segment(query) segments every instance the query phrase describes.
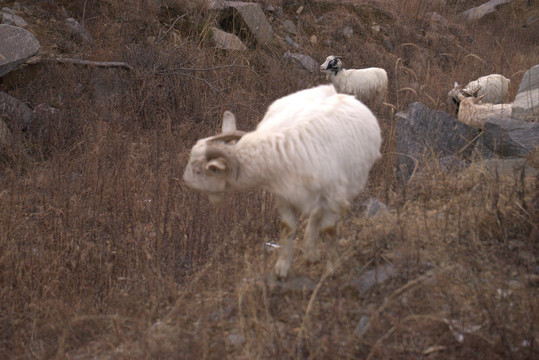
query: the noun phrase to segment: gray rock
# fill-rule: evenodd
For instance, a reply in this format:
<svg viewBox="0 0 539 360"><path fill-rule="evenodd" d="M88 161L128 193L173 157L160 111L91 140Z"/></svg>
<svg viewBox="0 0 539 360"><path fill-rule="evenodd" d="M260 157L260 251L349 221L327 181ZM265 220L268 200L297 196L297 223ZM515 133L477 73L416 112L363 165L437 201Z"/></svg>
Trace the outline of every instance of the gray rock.
<svg viewBox="0 0 539 360"><path fill-rule="evenodd" d="M361 337L365 332L369 323L370 319L370 317L366 315L362 315L356 327L355 331L355 335L359 337Z"/></svg>
<svg viewBox="0 0 539 360"><path fill-rule="evenodd" d="M72 18L67 18L65 22L71 35L78 41L88 43L93 43L93 38L80 23L76 20Z"/></svg>
<svg viewBox="0 0 539 360"><path fill-rule="evenodd" d="M465 157L470 156L473 150L479 130L468 126L444 112L431 110L421 103L416 102L409 105L408 110L396 114L397 130L397 149L398 153L397 166L398 174L402 180L407 181L417 166L420 166L431 160L433 155L440 157L458 154Z"/></svg>
<svg viewBox="0 0 539 360"><path fill-rule="evenodd" d="M15 125L19 127L22 130L26 130L30 124L32 120L33 116L32 110L27 105L15 98L4 92L0 91L0 115L11 119Z"/></svg>
<svg viewBox="0 0 539 360"><path fill-rule="evenodd" d="M365 216L368 218L373 217L381 213L387 212L387 206L375 197L373 197L368 200L367 199L365 210Z"/></svg>
<svg viewBox="0 0 539 360"><path fill-rule="evenodd" d="M10 142L11 137L11 133L6 123L0 118L0 146L4 145L8 145Z"/></svg>
<svg viewBox="0 0 539 360"><path fill-rule="evenodd" d="M308 278L304 277L290 277L285 280L280 280L276 279L274 275L270 274L268 277L268 284L271 292L279 294L286 293L310 293L315 290L316 285L313 281Z"/></svg>
<svg viewBox="0 0 539 360"><path fill-rule="evenodd" d="M297 33L296 25L290 20L285 20L283 21L282 22L283 26L286 31L294 35L298 34Z"/></svg>
<svg viewBox="0 0 539 360"><path fill-rule="evenodd" d="M522 170L524 170L526 176L536 177L539 176L539 170L529 165L526 159L489 159L477 162L473 164L473 167L481 167L493 172L497 170L499 174L504 174L509 176L516 177L520 176Z"/></svg>
<svg viewBox="0 0 539 360"><path fill-rule="evenodd" d="M1 77L13 70L28 59L36 54L40 50L40 46L39 42L33 34L26 30L15 26L0 24L0 77Z"/></svg>
<svg viewBox="0 0 539 360"><path fill-rule="evenodd" d="M223 31L213 26L211 29L212 30L213 38L217 48L218 48L230 51L245 51L247 48L236 35Z"/></svg>
<svg viewBox="0 0 539 360"><path fill-rule="evenodd" d="M285 38L286 42L292 46L299 49L300 45L287 35Z"/></svg>
<svg viewBox="0 0 539 360"><path fill-rule="evenodd" d="M342 29L342 31L343 35L347 38L349 39L353 36L354 32L352 28L349 26L347 26Z"/></svg>
<svg viewBox="0 0 539 360"><path fill-rule="evenodd" d="M307 55L295 53L291 53L290 51L287 51L283 56L284 59L293 59L297 61L303 67L309 71L312 72L316 71L318 69L318 65L316 61L311 57Z"/></svg>
<svg viewBox="0 0 539 360"><path fill-rule="evenodd" d="M496 11L498 6L509 2L512 0L491 0L478 6L465 11L460 14L461 17L465 19L465 21L473 21L481 19L484 16L491 13Z"/></svg>
<svg viewBox="0 0 539 360"><path fill-rule="evenodd" d="M487 119L484 126L482 143L489 149L496 154L502 157L521 157L525 156L534 150L539 144L539 123L535 122L528 122L520 120L508 119Z"/></svg>
<svg viewBox="0 0 539 360"><path fill-rule="evenodd" d="M267 20L263 11L259 4L255 3L248 3L236 1L226 1L225 4L230 7L235 9L239 14L259 44L266 44L273 39L273 31L270 24Z"/></svg>
<svg viewBox="0 0 539 360"><path fill-rule="evenodd" d="M349 282L349 285L358 290L360 294L365 294L369 290L375 285L380 284L384 282L389 279L396 277L397 273L393 265L389 264L385 264L379 266L372 270L367 271L363 275L358 278L354 279Z"/></svg>
<svg viewBox="0 0 539 360"><path fill-rule="evenodd" d="M245 339L243 335L242 336L239 332L235 332L230 334L226 337L226 342L230 345L239 346L237 345L242 345L245 341Z"/></svg>
<svg viewBox="0 0 539 360"><path fill-rule="evenodd" d="M511 117L515 119L528 120L539 120L539 63L528 70L524 75L521 81L518 92L513 103Z"/></svg>
<svg viewBox="0 0 539 360"><path fill-rule="evenodd" d="M28 26L27 22L21 17L17 15L9 13L3 13L2 16L2 23L4 24L16 26L25 28L24 27Z"/></svg>

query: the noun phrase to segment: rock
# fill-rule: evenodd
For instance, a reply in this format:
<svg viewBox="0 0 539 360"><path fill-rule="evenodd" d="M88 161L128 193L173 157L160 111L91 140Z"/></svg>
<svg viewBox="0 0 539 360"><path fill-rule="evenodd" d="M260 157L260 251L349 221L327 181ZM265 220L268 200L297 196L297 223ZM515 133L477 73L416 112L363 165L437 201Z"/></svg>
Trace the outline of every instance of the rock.
<svg viewBox="0 0 539 360"><path fill-rule="evenodd" d="M473 168L482 167L493 173L496 169L501 176L503 174L512 177L516 177L520 176L521 171L524 170L526 176L535 177L539 175L539 170L529 165L526 159L519 159L489 159L477 162L473 164Z"/></svg>
<svg viewBox="0 0 539 360"><path fill-rule="evenodd" d="M460 15L464 20L469 22L479 20L484 16L491 13L495 12L497 7L503 4L510 2L512 0L491 0L479 6L472 8L461 13Z"/></svg>
<svg viewBox="0 0 539 360"><path fill-rule="evenodd" d="M353 34L354 33L352 28L349 26L347 26L342 29L342 31L343 35L347 38L349 39L352 38Z"/></svg>
<svg viewBox="0 0 539 360"><path fill-rule="evenodd" d="M0 77L1 77L13 70L18 66L37 53L40 49L40 44L34 35L28 31L19 27L8 25L0 24Z"/></svg>
<svg viewBox="0 0 539 360"><path fill-rule="evenodd" d="M2 23L4 24L11 25L19 27L24 27L28 26L27 22L21 17L17 15L8 13L3 13L2 16Z"/></svg>
<svg viewBox="0 0 539 360"><path fill-rule="evenodd" d="M0 115L11 119L15 125L19 127L22 130L26 130L30 124L32 120L33 116L32 110L27 105L15 98L4 92L0 91Z"/></svg>
<svg viewBox="0 0 539 360"><path fill-rule="evenodd" d="M230 334L226 337L226 342L230 345L237 346L242 345L245 341L245 339L243 335L242 336L239 332L234 332Z"/></svg>
<svg viewBox="0 0 539 360"><path fill-rule="evenodd" d="M225 4L230 7L236 10L258 43L262 44L266 44L273 39L273 31L262 10L259 4L255 3L248 3L236 1L226 1Z"/></svg>
<svg viewBox="0 0 539 360"><path fill-rule="evenodd" d="M78 41L86 43L93 43L93 38L80 23L76 20L72 18L67 18L65 22L71 35L74 38Z"/></svg>
<svg viewBox="0 0 539 360"><path fill-rule="evenodd" d="M213 39L216 45L216 47L222 49L230 51L245 51L247 48L236 35L223 31L215 27L211 28L213 35Z"/></svg>
<svg viewBox="0 0 539 360"><path fill-rule="evenodd" d="M297 60L301 65L303 67L309 71L312 72L316 71L318 68L318 63L311 57L307 55L295 53L291 53L290 51L287 51L283 56L284 59L289 59L291 58Z"/></svg>
<svg viewBox="0 0 539 360"><path fill-rule="evenodd" d="M370 319L370 317L366 315L362 315L356 327L355 331L355 335L359 337L361 337L365 332L369 323Z"/></svg>
<svg viewBox="0 0 539 360"><path fill-rule="evenodd" d="M4 145L8 145L10 142L11 137L11 133L6 123L0 118L0 146Z"/></svg>
<svg viewBox="0 0 539 360"><path fill-rule="evenodd" d="M368 218L373 217L381 213L383 213L387 212L387 206L375 197L373 197L368 200L367 201L365 205L365 216Z"/></svg>
<svg viewBox="0 0 539 360"><path fill-rule="evenodd" d="M279 294L284 293L300 293L298 294L310 293L315 290L316 285L313 281L308 278L304 277L290 277L285 280L279 280L274 277L276 275L270 274L267 281L271 292Z"/></svg>
<svg viewBox="0 0 539 360"><path fill-rule="evenodd" d="M285 38L286 42L292 46L299 49L300 45L287 35Z"/></svg>
<svg viewBox="0 0 539 360"><path fill-rule="evenodd" d="M496 154L502 157L523 157L532 152L539 146L539 123L512 119L487 119L484 126L482 139L482 143L489 149Z"/></svg>
<svg viewBox="0 0 539 360"><path fill-rule="evenodd" d="M433 154L440 157L458 154L465 157L471 155L479 131L462 123L445 112L432 110L420 103L416 102L409 105L408 110L396 114L397 128L396 132L398 157L397 161L398 173L402 180L407 181L416 167L428 162Z"/></svg>
<svg viewBox="0 0 539 360"><path fill-rule="evenodd" d="M513 103L511 117L515 119L528 120L539 120L539 63L528 70L524 75L520 84L518 92Z"/></svg>
<svg viewBox="0 0 539 360"><path fill-rule="evenodd" d="M290 20L284 20L282 23L284 28L287 32L292 34L295 35L297 34L297 30L295 24Z"/></svg>
<svg viewBox="0 0 539 360"><path fill-rule="evenodd" d="M393 265L389 264L385 264L379 266L372 270L367 271L363 275L358 278L354 279L349 282L349 286L358 290L360 294L365 294L369 290L375 285L380 284L384 282L389 279L396 277L397 273Z"/></svg>

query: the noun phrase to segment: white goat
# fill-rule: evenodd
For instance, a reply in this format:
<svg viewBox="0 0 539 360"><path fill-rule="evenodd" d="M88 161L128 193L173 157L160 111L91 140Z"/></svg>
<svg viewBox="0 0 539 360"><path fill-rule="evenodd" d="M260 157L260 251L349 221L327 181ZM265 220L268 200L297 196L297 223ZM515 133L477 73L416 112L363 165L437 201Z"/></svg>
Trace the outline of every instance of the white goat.
<svg viewBox="0 0 539 360"><path fill-rule="evenodd" d="M334 55L330 55L320 67L320 71L326 74L326 78L331 81L339 93L344 93L354 95L361 101L370 105L382 102L386 100L388 80L387 73L384 69L375 67L360 69L344 69L341 60Z"/></svg>
<svg viewBox="0 0 539 360"><path fill-rule="evenodd" d="M491 118L505 119L511 117L512 109L512 104L501 104L481 103L482 99L486 97L485 95L478 98L474 97L466 97L459 93L460 109L458 113L458 120L470 126L483 129L486 119Z"/></svg>
<svg viewBox="0 0 539 360"><path fill-rule="evenodd" d="M263 188L275 196L281 220L281 247L275 270L278 277L285 278L291 265L293 256L293 241L296 229L296 211L308 217L305 234L305 248L307 259L314 263L320 259L317 244L319 233L329 239L330 256L327 265L327 271L333 272L336 259L336 224L350 203L364 188L371 168L375 161L380 158L381 132L376 118L368 108L352 96L337 93L332 85L324 85L297 92L275 101L268 109L263 119L254 131L247 133L236 131L234 115L228 111L224 113L223 124L224 131L219 135L199 140L194 146L183 176L184 181L190 188L208 194L212 202L222 201L223 192L256 188Z"/></svg>
<svg viewBox="0 0 539 360"><path fill-rule="evenodd" d="M496 104L507 103L508 101L510 80L499 74L491 74L470 82L462 89L460 87L457 82L454 83L454 87L448 94L448 104L454 103L457 107L456 113L458 114L461 100L460 100L459 95L466 97L477 97L484 96L483 102L487 103Z"/></svg>

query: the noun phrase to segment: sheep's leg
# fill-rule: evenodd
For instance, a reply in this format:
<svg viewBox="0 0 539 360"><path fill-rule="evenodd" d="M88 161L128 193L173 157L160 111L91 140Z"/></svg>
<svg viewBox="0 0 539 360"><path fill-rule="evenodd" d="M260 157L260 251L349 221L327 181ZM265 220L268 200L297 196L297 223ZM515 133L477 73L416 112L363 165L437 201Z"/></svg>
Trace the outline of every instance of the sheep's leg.
<svg viewBox="0 0 539 360"><path fill-rule="evenodd" d="M281 222L281 231L280 244L281 246L278 259L275 266L275 272L278 277L283 279L286 278L293 259L293 240L295 236L296 226L296 217L293 208L283 201L277 201Z"/></svg>
<svg viewBox="0 0 539 360"><path fill-rule="evenodd" d="M310 213L308 221L306 227L304 243L305 251L305 255L308 261L312 263L317 263L320 259L320 252L318 248L318 240L320 229L320 223L322 215L322 211L320 207L318 207Z"/></svg>

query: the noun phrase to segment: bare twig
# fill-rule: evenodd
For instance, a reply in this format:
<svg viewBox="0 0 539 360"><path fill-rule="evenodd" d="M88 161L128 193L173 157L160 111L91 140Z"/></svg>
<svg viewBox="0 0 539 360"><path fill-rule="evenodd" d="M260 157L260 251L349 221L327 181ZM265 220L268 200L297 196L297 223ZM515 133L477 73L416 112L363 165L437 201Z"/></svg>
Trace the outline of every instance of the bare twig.
<svg viewBox="0 0 539 360"><path fill-rule="evenodd" d="M73 58L33 58L26 63L29 64L54 63L69 64L82 65L99 67L110 68L122 68L130 71L135 72L135 69L130 65L124 62L104 62L96 61L84 60Z"/></svg>

